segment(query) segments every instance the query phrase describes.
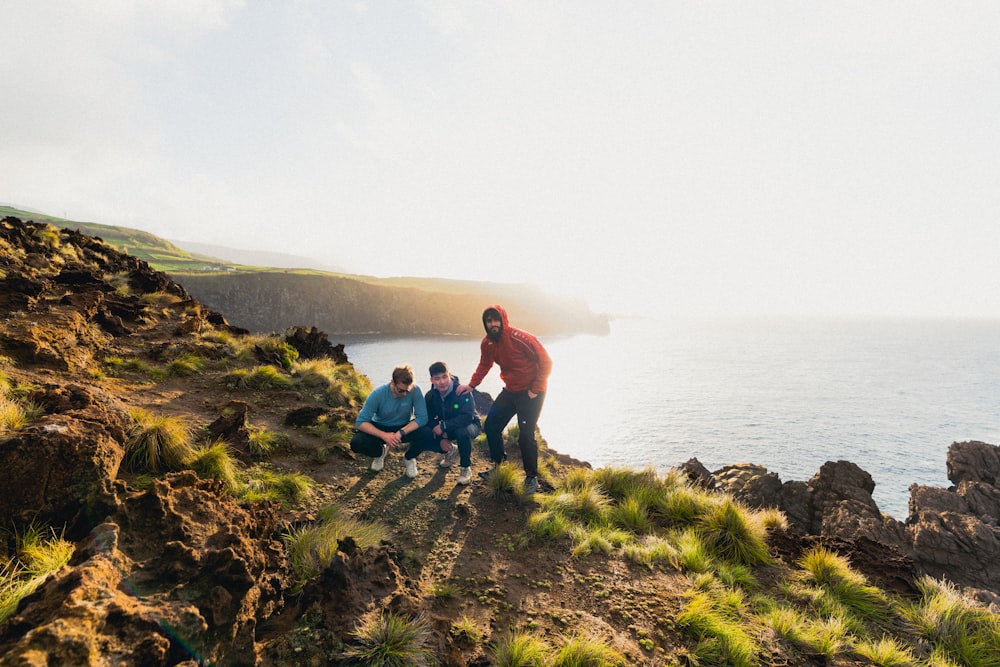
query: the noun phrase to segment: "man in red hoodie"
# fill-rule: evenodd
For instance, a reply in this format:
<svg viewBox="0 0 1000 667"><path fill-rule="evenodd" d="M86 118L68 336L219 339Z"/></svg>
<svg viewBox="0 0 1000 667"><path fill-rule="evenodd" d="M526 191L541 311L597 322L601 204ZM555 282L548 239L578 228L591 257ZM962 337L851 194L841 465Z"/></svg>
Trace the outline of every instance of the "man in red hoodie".
<svg viewBox="0 0 1000 667"><path fill-rule="evenodd" d="M502 433L513 416L517 414L519 427L519 445L526 477L525 492L532 493L538 490L537 471L538 452L535 431L543 404L552 362L546 350L534 334L509 326L507 313L500 304L485 308L482 318L486 335L482 340L480 361L468 384L459 386L456 391L460 394L468 392L479 385L495 363L500 366L500 374L504 387L493 403L484 425L492 461L496 466L506 458Z"/></svg>

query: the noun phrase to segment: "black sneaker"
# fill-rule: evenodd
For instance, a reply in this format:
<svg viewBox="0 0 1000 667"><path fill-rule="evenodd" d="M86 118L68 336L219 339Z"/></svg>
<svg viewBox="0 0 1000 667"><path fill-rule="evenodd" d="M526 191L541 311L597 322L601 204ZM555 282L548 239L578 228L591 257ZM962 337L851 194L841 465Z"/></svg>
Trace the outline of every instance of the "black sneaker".
<svg viewBox="0 0 1000 667"><path fill-rule="evenodd" d="M524 484L524 490L525 494L529 495L533 494L537 492L539 487L537 477L531 476L533 477L526 477Z"/></svg>

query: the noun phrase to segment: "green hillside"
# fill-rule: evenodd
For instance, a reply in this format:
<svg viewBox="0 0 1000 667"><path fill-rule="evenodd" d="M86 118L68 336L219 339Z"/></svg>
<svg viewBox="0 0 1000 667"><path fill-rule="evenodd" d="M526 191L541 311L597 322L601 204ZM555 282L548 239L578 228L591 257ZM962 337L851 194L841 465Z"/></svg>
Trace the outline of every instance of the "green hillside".
<svg viewBox="0 0 1000 667"><path fill-rule="evenodd" d="M479 314L487 304L503 303L519 325L540 335L608 332L608 316L593 313L581 300L552 297L535 286L414 277L379 278L371 276L326 272L309 269L291 269L244 265L186 251L154 234L124 227L71 220L0 205L0 217L11 216L81 231L149 263L154 268L169 274L204 304L222 313L234 324L259 332L279 331L291 326L317 326L329 333L375 332L396 335L421 334L453 334L482 335Z"/></svg>

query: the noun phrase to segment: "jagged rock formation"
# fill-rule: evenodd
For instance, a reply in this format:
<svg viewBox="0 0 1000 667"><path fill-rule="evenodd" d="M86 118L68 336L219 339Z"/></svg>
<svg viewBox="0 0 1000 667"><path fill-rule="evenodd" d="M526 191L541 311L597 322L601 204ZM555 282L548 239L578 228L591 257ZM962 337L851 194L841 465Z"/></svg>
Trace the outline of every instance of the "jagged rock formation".
<svg viewBox="0 0 1000 667"><path fill-rule="evenodd" d="M950 580L964 587L981 590L977 596L988 602L1000 602L1000 447L980 442L956 442L950 446L947 456L947 475L955 485L947 489L917 485L910 487L909 517L904 523L881 513L872 497L875 485L871 476L856 465L848 461L827 462L808 482L792 481L782 483L776 474L759 465L745 464L727 466L710 473L694 459L684 465L689 475L703 484L726 491L754 507L775 507L785 512L793 529L801 534L842 541L864 539L911 560L917 573Z"/></svg>

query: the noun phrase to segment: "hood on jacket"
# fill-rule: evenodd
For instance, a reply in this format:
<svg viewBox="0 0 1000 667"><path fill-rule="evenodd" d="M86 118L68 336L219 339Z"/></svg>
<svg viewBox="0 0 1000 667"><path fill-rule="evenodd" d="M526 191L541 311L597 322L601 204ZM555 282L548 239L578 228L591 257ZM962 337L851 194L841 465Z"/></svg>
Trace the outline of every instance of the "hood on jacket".
<svg viewBox="0 0 1000 667"><path fill-rule="evenodd" d="M495 304L488 307L483 311L482 318L484 329L487 335L491 340L498 341L503 334L507 329L509 325L507 312L500 304ZM500 332L495 336L491 336L488 329L486 327L486 318L488 314L491 314L499 317L501 324Z"/></svg>

